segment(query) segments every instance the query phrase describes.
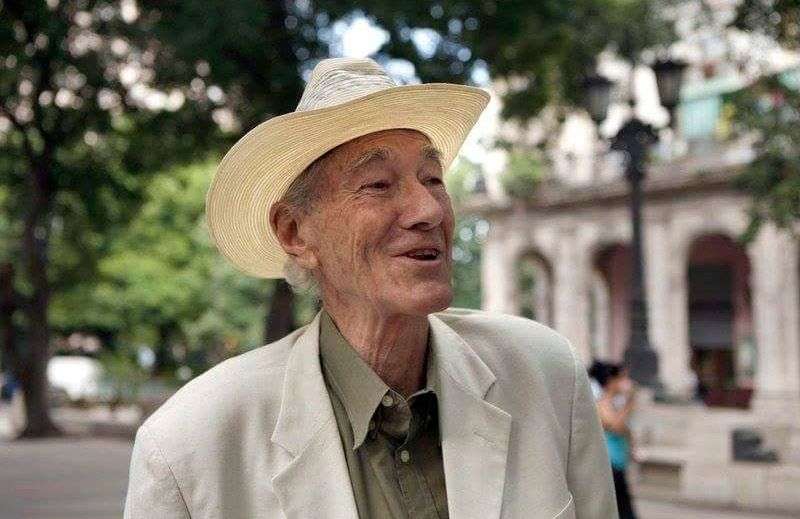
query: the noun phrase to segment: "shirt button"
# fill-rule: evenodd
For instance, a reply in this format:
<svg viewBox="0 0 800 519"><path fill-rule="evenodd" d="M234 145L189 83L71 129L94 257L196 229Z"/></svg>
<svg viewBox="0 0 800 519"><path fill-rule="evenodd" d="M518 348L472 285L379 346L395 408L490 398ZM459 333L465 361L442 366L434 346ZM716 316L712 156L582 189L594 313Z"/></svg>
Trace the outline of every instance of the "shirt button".
<svg viewBox="0 0 800 519"><path fill-rule="evenodd" d="M394 400L392 396L391 395L387 393L382 398L381 402L385 407L389 407L393 405L394 404Z"/></svg>
<svg viewBox="0 0 800 519"><path fill-rule="evenodd" d="M368 429L371 431L375 429L376 425L374 420L370 420L368 425Z"/></svg>
<svg viewBox="0 0 800 519"><path fill-rule="evenodd" d="M410 454L407 450L404 450L400 451L400 459L403 463L407 463L410 459Z"/></svg>

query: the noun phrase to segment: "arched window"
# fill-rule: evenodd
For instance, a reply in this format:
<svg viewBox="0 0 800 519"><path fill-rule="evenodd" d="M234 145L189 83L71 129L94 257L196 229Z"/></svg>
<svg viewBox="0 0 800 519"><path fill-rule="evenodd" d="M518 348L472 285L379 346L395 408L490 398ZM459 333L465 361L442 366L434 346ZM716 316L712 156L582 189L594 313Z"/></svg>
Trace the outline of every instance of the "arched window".
<svg viewBox="0 0 800 519"><path fill-rule="evenodd" d="M746 407L749 403L756 366L756 355L753 331L750 286L750 263L744 248L725 235L713 234L697 238L690 248L687 266L689 328L689 342L691 350L691 367L697 376L696 397L713 406Z"/></svg>
<svg viewBox="0 0 800 519"><path fill-rule="evenodd" d="M517 270L517 284L518 306L520 315L537 321L543 324L550 325L552 321L552 282L551 269L545 259L539 255L531 252L523 255L520 259Z"/></svg>
<svg viewBox="0 0 800 519"><path fill-rule="evenodd" d="M630 332L629 321L631 270L631 252L628 244L616 243L604 247L595 254L593 263L595 275L592 285L593 291L600 292L591 299L598 298L598 305L604 303L605 313L598 306L597 324L593 331L597 330L597 334L592 336L593 342L592 347L597 350L598 355L602 351L603 357L616 361L621 361L628 344ZM600 287L601 283L605 290L605 294L601 296ZM604 322L600 322L601 314Z"/></svg>

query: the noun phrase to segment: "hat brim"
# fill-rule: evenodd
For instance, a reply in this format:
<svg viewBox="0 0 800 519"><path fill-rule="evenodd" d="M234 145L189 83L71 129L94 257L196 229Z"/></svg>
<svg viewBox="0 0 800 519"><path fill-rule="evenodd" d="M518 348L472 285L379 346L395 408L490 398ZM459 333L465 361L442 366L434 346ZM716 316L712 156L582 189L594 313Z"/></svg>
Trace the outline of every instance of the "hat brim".
<svg viewBox="0 0 800 519"><path fill-rule="evenodd" d="M392 87L331 107L282 115L265 121L244 135L226 154L219 165L206 197L206 218L211 237L220 251L236 268L249 275L261 278L282 278L286 256L270 226L269 213L271 206L281 199L292 182L315 160L333 148L363 135L389 129L412 129L424 133L441 153L443 165L446 171L489 100L489 94L478 88L460 85L434 83Z"/></svg>

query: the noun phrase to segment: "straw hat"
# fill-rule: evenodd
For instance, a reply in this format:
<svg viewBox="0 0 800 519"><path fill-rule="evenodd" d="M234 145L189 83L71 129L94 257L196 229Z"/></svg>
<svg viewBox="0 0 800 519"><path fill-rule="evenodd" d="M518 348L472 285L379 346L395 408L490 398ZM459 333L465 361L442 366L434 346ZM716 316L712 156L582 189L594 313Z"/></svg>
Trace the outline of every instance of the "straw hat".
<svg viewBox="0 0 800 519"><path fill-rule="evenodd" d="M221 253L240 270L252 276L266 278L282 278L286 256L269 225L269 212L272 204L281 199L292 182L315 160L338 145L367 134L388 129L415 129L425 134L442 154L444 169L449 166L489 99L489 94L478 88L452 84L397 85L377 63L369 59L334 58L321 61L314 69L295 111L265 121L244 135L228 152L219 164L206 198L207 221L211 236Z"/></svg>

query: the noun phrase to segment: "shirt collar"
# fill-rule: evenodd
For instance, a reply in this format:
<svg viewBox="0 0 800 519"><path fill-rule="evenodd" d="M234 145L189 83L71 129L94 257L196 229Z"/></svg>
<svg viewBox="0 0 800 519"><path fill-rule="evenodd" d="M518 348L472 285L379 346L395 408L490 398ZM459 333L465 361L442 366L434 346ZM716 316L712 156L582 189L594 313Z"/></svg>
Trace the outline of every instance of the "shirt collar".
<svg viewBox="0 0 800 519"><path fill-rule="evenodd" d="M354 449L358 448L366 438L371 420L384 395L391 389L358 354L341 333L327 312L322 309L320 322L319 349L323 371L332 389L343 405L353 430ZM438 388L438 373L435 367L435 356L429 341L425 388L417 393L431 391L436 392Z"/></svg>

